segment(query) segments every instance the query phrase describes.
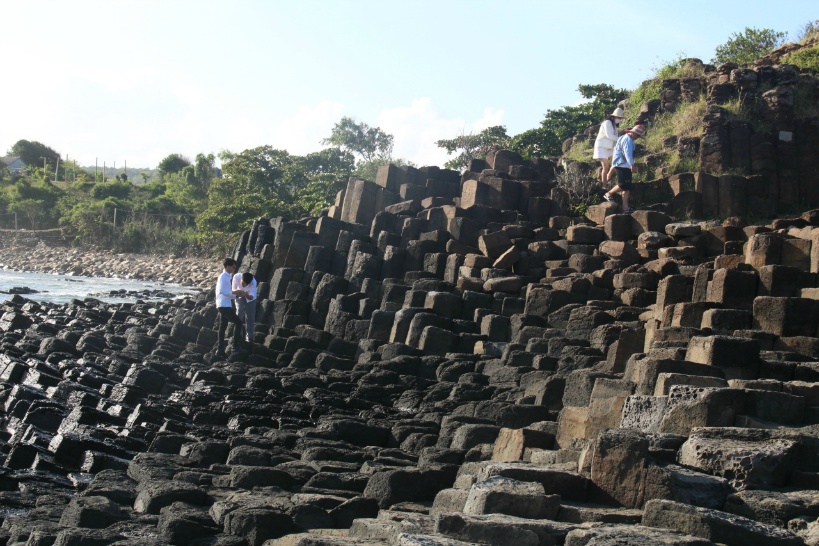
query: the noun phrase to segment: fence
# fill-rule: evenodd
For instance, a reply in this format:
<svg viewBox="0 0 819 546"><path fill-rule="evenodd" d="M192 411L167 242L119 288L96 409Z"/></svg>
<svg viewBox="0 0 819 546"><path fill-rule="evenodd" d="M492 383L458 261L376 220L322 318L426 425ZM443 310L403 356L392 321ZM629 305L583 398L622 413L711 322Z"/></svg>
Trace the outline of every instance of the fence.
<svg viewBox="0 0 819 546"><path fill-rule="evenodd" d="M104 223L109 224L114 228L121 227L130 222L136 222L146 224L152 221L166 227L188 227L192 225L196 215L190 214L150 213L118 208L106 208L100 210L99 215ZM9 230L34 230L38 229L25 214L13 213L0 213L0 229Z"/></svg>
<svg viewBox="0 0 819 546"><path fill-rule="evenodd" d="M146 224L151 221L159 223L164 227L187 227L192 225L196 215L190 214L150 213L119 208L103 208L100 213L104 223L109 223L115 228L131 222L139 222Z"/></svg>
<svg viewBox="0 0 819 546"><path fill-rule="evenodd" d="M17 230L24 226L20 222L21 218L19 218L17 213L2 213L0 216L0 229L12 229ZM28 220L26 220L24 225L28 225Z"/></svg>

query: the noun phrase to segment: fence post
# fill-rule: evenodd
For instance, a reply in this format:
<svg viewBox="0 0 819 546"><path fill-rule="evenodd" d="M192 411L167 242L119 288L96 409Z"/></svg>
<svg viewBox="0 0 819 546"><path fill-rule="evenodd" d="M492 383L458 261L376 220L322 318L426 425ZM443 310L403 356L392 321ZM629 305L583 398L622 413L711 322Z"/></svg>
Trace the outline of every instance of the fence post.
<svg viewBox="0 0 819 546"><path fill-rule="evenodd" d="M114 209L113 221L113 225L114 229L116 228L117 210L116 206Z"/></svg>
<svg viewBox="0 0 819 546"><path fill-rule="evenodd" d="M14 213L15 223L15 231L19 230L18 229L18 217L16 212Z"/></svg>

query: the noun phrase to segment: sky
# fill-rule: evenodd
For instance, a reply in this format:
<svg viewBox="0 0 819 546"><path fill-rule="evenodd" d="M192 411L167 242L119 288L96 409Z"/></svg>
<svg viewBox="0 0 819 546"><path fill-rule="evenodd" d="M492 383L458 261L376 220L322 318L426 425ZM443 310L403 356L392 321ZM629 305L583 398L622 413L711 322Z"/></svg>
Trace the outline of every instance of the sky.
<svg viewBox="0 0 819 546"><path fill-rule="evenodd" d="M580 103L577 85L603 83L630 90L652 75L652 69L681 56L711 60L715 47L749 26L787 32L793 40L805 24L819 17L816 0L689 0L685 3L661 1L429 0L0 0L4 23L0 38L0 156L20 139L40 141L83 165L155 168L161 159L174 152L192 159L199 153L237 152L266 144L300 156L323 148L321 141L344 115L394 135L394 155L420 165L443 165L448 156L434 141L502 124L511 136L538 126L547 110Z"/></svg>

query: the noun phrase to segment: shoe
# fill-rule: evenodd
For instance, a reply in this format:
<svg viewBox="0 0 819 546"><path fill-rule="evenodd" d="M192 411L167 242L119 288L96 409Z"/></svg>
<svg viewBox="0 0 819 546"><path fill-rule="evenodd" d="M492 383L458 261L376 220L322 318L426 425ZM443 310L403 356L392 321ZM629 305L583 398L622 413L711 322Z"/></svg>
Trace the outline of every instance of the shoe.
<svg viewBox="0 0 819 546"><path fill-rule="evenodd" d="M615 202L615 200L607 193L603 196L606 202Z"/></svg>
<svg viewBox="0 0 819 546"><path fill-rule="evenodd" d="M623 214L630 214L636 211L634 210L636 209L630 208L629 209L625 209L623 212Z"/></svg>

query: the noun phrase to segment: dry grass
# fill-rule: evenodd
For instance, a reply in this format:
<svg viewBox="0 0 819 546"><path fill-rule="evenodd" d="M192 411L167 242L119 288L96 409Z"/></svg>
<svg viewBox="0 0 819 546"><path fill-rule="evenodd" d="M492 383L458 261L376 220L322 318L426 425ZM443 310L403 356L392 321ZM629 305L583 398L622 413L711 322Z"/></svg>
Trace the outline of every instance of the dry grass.
<svg viewBox="0 0 819 546"><path fill-rule="evenodd" d="M672 113L665 113L657 116L648 128L644 141L644 145L649 152L656 153L663 151L663 143L666 138L673 135L682 138L701 136L703 129L703 120L707 107L704 96L699 101L683 103Z"/></svg>

